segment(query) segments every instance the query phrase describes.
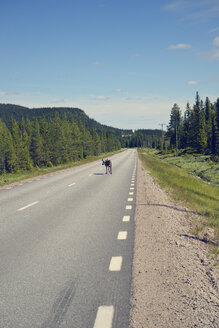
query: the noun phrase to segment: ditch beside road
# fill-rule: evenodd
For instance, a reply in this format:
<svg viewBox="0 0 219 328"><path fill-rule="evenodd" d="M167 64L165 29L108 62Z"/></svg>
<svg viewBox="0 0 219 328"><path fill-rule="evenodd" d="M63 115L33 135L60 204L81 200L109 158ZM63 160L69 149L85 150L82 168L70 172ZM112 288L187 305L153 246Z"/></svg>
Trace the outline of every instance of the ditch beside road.
<svg viewBox="0 0 219 328"><path fill-rule="evenodd" d="M148 172L144 169L139 159L137 185L137 195L135 219L135 242L131 299L130 328L152 328L156 327L163 328L214 328L219 327L219 300L218 285L219 269L209 255L209 246L200 239L191 234L191 220L195 213L173 201L165 191L161 189Z"/></svg>

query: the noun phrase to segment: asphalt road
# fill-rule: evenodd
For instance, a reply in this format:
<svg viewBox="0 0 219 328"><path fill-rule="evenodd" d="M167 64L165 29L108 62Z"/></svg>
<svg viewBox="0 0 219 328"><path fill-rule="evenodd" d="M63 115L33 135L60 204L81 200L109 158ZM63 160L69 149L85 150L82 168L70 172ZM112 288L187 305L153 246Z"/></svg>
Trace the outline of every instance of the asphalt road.
<svg viewBox="0 0 219 328"><path fill-rule="evenodd" d="M133 251L134 233L135 192L137 156L135 150L127 150L111 157L113 165L113 175L105 175L105 168L99 161L21 182L11 187L7 186L0 190L0 328L127 328L129 320L129 300Z"/></svg>

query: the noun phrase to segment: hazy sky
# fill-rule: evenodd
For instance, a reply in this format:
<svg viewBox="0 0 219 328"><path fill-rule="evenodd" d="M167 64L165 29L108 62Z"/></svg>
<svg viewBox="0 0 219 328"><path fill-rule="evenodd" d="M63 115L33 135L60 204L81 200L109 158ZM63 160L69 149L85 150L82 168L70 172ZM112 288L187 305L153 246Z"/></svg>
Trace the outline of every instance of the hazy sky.
<svg viewBox="0 0 219 328"><path fill-rule="evenodd" d="M177 102L183 112L187 101L194 104L195 92L198 91L203 101L207 95L213 102L219 95L219 0L180 0L176 1L146 0L0 0L0 103L13 103L30 107L51 106L64 107L68 106L81 108L91 117L102 123L121 128L160 128L158 123L168 123L172 105Z"/></svg>

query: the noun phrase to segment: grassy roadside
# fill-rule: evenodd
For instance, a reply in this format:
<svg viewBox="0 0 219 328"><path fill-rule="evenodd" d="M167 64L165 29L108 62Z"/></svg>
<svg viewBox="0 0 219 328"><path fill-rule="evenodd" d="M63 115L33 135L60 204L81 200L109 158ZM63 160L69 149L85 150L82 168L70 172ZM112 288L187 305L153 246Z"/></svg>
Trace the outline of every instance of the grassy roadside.
<svg viewBox="0 0 219 328"><path fill-rule="evenodd" d="M196 154L189 154L182 150L179 151L179 155L177 156L173 153L160 152L154 149L147 149L147 154L148 154L160 159L165 162L182 168L189 173L199 177L206 182L219 186L219 163L213 162L210 155Z"/></svg>
<svg viewBox="0 0 219 328"><path fill-rule="evenodd" d="M206 226L213 228L215 232L217 245L219 242L219 187L214 185L208 184L187 172L183 169L163 161L156 157L145 150L138 150L138 154L144 165L157 180L159 184L169 192L174 199L182 201L187 207L191 208L201 215L200 221L198 225L200 229ZM214 251L219 255L219 247Z"/></svg>
<svg viewBox="0 0 219 328"><path fill-rule="evenodd" d="M34 168L33 170L29 171L25 171L13 173L4 174L0 175L0 187L6 185L24 180L38 176L48 174L57 171L69 168L74 167L88 163L104 158L109 157L122 151L124 151L124 149L118 151L107 153L103 153L98 156L90 156L77 162L69 163L56 166L52 167Z"/></svg>

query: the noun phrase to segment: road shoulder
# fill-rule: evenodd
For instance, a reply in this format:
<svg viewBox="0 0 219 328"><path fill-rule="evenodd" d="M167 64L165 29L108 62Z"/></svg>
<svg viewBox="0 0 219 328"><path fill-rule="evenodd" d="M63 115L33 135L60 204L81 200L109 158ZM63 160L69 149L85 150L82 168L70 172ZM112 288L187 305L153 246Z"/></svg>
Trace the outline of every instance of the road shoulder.
<svg viewBox="0 0 219 328"><path fill-rule="evenodd" d="M151 328L155 327L164 328L189 328L195 327L202 328L210 327L215 328L219 326L219 315L218 270L209 259L207 245L190 234L190 220L193 213L173 201L154 181L147 171L143 169L140 160L138 166L136 210L135 217L135 241L131 298L130 328Z"/></svg>

